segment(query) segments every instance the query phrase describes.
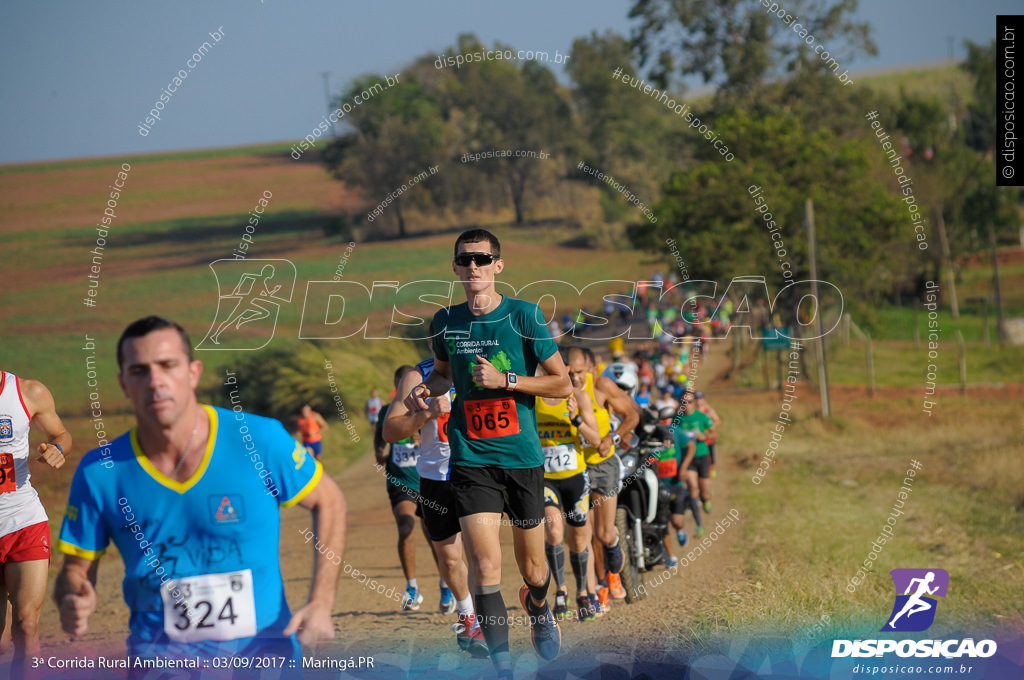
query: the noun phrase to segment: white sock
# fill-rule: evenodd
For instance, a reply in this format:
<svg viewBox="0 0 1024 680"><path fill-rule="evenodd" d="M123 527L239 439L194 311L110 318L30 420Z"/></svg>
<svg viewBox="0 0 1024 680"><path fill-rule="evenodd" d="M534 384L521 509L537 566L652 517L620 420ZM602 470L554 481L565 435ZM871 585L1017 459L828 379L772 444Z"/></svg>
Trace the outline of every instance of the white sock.
<svg viewBox="0 0 1024 680"><path fill-rule="evenodd" d="M471 616L474 612L474 608L472 596L471 595L464 600L457 601L457 608L460 615Z"/></svg>
<svg viewBox="0 0 1024 680"><path fill-rule="evenodd" d="M616 547L619 543L619 537L617 536L615 542L609 545L608 546L609 549Z"/></svg>
<svg viewBox="0 0 1024 680"><path fill-rule="evenodd" d="M439 588L443 590L444 589L449 588L443 578L439 578L438 585L439 583Z"/></svg>
<svg viewBox="0 0 1024 680"><path fill-rule="evenodd" d="M418 589L417 578L412 578L414 579L408 579L407 582L407 587L419 590Z"/></svg>

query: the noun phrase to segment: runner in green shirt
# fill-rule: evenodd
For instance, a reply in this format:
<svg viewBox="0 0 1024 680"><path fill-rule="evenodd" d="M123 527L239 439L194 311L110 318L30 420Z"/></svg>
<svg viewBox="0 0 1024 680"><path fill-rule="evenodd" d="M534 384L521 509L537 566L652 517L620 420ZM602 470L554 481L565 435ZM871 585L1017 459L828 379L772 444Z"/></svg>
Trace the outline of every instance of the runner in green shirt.
<svg viewBox="0 0 1024 680"><path fill-rule="evenodd" d="M544 457L536 427L535 396L564 399L573 391L566 368L537 305L497 293L495 278L504 268L498 238L483 229L465 231L456 239L453 268L465 291L467 302L438 311L432 323L439 336L433 341L434 369L425 382L413 388L405 403L410 413L427 408L426 398L446 393L453 382L459 397L450 419L451 483L473 577L476 613L500 679L513 678L509 649L507 610L500 589L501 545L499 539L502 512L507 512L512 522L517 562L525 584L520 590L520 602L530 617L534 647L542 658L554 659L560 648L560 629L546 602L550 576L545 557L543 475ZM538 363L547 375L533 376Z"/></svg>
<svg viewBox="0 0 1024 680"><path fill-rule="evenodd" d="M709 472L709 451L707 440L713 440L718 434L711 417L697 410L694 393L688 389L682 396L684 407L684 413L676 416L673 420L673 426L677 450L683 450L687 441L687 432L691 432L696 442L696 448L693 459L687 469L687 484L690 494L690 507L697 525L696 535L700 536L704 535L699 498L704 501L704 512L711 512L710 500L711 496Z"/></svg>

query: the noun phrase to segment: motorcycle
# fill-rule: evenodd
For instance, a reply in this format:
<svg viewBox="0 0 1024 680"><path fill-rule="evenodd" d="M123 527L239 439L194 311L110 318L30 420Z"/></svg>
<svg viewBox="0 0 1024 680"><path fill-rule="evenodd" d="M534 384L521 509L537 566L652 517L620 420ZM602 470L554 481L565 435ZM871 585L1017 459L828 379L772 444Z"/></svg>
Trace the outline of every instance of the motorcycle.
<svg viewBox="0 0 1024 680"><path fill-rule="evenodd" d="M676 411L671 407L665 407L656 412L651 408L642 409L639 423L634 431L634 445L620 457L624 470L623 482L618 493L615 523L624 552L624 563L620 576L628 605L647 596L638 589L641 574L667 562L668 557L663 542L669 527L669 507L670 493L659 483L657 473L658 453L665 449L664 441L673 439L671 430L661 422L675 417Z"/></svg>

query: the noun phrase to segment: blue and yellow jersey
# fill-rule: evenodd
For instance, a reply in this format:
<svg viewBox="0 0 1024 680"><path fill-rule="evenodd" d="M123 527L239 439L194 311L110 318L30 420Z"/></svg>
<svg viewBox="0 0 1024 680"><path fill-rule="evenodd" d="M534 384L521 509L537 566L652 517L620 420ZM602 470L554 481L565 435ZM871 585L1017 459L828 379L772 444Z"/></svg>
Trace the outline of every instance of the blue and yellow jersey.
<svg viewBox="0 0 1024 680"><path fill-rule="evenodd" d="M191 478L181 484L161 474L142 452L135 429L112 441L108 457L97 448L85 455L75 472L58 545L62 552L96 561L113 541L125 564L123 596L131 611L128 642L131 653L146 654L146 649L167 655L217 655L247 653L269 648L302 656L294 635L287 639L281 635L290 618L279 564L280 508L296 505L317 486L323 473L321 464L293 439L278 420L204 405L210 420L210 433L201 462Z"/></svg>

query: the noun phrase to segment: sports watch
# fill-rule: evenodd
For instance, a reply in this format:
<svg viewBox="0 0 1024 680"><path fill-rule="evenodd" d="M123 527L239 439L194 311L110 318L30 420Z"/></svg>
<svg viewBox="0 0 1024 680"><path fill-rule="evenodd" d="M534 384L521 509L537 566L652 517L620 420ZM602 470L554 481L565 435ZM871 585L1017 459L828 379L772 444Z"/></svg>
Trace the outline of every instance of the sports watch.
<svg viewBox="0 0 1024 680"><path fill-rule="evenodd" d="M517 386L517 375L511 371L505 373L506 377L506 390L511 391L515 391Z"/></svg>

